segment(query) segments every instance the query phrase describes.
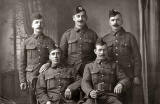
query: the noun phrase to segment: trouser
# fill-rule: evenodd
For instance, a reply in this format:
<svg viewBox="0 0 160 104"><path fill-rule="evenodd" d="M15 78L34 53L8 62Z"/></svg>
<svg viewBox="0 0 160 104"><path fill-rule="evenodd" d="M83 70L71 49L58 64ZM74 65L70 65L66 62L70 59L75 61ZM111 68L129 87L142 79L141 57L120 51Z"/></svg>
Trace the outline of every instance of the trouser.
<svg viewBox="0 0 160 104"><path fill-rule="evenodd" d="M107 97L99 99L98 98L96 99L92 99L90 98L86 100L87 101L82 104L122 104L122 103L117 97L113 96L107 96Z"/></svg>
<svg viewBox="0 0 160 104"><path fill-rule="evenodd" d="M36 93L36 85L37 79L35 78L31 81L33 82L28 82L28 88L29 100L29 104L37 104Z"/></svg>
<svg viewBox="0 0 160 104"><path fill-rule="evenodd" d="M74 64L74 67L76 70L77 71L76 77L77 77L76 80L80 80L81 81L82 78L83 76L84 69L86 64L87 64L87 62L86 63L78 63L78 64ZM82 89L81 89L81 82L80 82L80 84L79 84L79 89L77 90L77 93L79 93L77 94L75 92L76 96L75 97L80 99L76 99L76 101L81 100L84 97L85 94L84 94L84 92L82 91ZM78 94L79 94L79 95ZM77 96L78 95L78 96Z"/></svg>
<svg viewBox="0 0 160 104"><path fill-rule="evenodd" d="M72 100L67 100L63 101L59 100L54 102L51 101L51 104L76 104L76 102Z"/></svg>

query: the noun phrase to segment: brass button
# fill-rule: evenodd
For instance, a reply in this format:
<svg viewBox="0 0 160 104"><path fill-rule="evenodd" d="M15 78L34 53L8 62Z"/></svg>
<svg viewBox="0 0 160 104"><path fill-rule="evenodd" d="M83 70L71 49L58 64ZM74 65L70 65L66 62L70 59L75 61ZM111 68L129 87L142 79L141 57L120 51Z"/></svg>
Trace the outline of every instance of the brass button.
<svg viewBox="0 0 160 104"><path fill-rule="evenodd" d="M128 63L128 67L131 67L130 63L129 65Z"/></svg>

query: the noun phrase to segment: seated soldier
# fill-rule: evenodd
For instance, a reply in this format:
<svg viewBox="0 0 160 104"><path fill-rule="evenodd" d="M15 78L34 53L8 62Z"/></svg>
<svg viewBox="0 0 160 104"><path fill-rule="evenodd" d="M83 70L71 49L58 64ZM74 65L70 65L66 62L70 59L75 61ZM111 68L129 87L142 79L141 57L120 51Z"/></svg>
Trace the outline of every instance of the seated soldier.
<svg viewBox="0 0 160 104"><path fill-rule="evenodd" d="M51 66L45 71L41 73L40 74L38 78L37 83L36 89L37 99L40 104L74 104L76 103L72 100L69 100L73 98L71 97L74 96L72 93L72 88L68 88L71 89L71 90L67 90L67 89L74 81L74 70L72 68L66 67L61 63L61 49L56 47L56 48L50 50L49 57L50 62L51 60Z"/></svg>
<svg viewBox="0 0 160 104"><path fill-rule="evenodd" d="M107 57L107 45L102 39L98 39L96 43L94 51L96 55L97 56L95 61L86 65L84 70L83 77L81 85L82 90L84 91L87 97L86 103L85 101L84 104L122 104L122 103L119 99L119 94L121 94L130 84L128 77L126 77L125 73L114 63L110 61Z"/></svg>

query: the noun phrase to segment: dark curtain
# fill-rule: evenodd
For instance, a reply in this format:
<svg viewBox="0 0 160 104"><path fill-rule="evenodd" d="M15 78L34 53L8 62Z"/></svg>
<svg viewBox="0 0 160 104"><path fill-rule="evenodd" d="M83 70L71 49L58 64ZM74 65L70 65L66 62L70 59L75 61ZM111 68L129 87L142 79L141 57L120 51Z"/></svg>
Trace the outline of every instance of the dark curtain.
<svg viewBox="0 0 160 104"><path fill-rule="evenodd" d="M159 0L139 0L139 5L140 23L140 41L141 39L140 46L142 47L140 47L142 55L142 59L143 63L142 70L143 86L144 98L145 104L159 104L160 102L159 98L157 97L160 95L159 90L159 85L160 81L158 81L159 77L159 61L160 63L159 56L159 38L159 26L160 22L159 17Z"/></svg>

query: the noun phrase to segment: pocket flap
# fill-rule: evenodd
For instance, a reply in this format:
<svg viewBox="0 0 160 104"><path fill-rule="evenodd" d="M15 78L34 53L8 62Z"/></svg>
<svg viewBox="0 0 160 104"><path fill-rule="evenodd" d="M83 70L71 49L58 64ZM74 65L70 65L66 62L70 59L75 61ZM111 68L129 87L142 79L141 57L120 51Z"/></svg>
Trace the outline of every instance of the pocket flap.
<svg viewBox="0 0 160 104"><path fill-rule="evenodd" d="M92 40L88 39L84 39L83 41L88 43L92 43Z"/></svg>
<svg viewBox="0 0 160 104"><path fill-rule="evenodd" d="M77 39L72 39L68 41L68 44L74 43L78 41Z"/></svg>
<svg viewBox="0 0 160 104"><path fill-rule="evenodd" d="M28 44L30 45L26 45L26 49L36 49L36 45L34 44Z"/></svg>
<svg viewBox="0 0 160 104"><path fill-rule="evenodd" d="M58 74L57 71L49 68L45 73L45 80L47 80L51 79L56 78Z"/></svg>

